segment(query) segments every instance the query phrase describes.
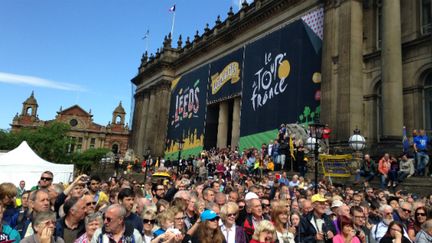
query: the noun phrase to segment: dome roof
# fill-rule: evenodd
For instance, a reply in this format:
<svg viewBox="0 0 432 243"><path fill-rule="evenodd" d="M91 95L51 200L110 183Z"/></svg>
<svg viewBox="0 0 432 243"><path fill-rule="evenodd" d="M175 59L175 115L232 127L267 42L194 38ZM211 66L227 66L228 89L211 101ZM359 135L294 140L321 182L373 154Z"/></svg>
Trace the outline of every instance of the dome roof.
<svg viewBox="0 0 432 243"><path fill-rule="evenodd" d="M37 105L37 101L34 96L34 91L32 91L31 96L24 101L25 104L36 105Z"/></svg>
<svg viewBox="0 0 432 243"><path fill-rule="evenodd" d="M125 113L125 111L123 107L122 106L122 102L120 101L119 105L115 108L114 113L126 114Z"/></svg>

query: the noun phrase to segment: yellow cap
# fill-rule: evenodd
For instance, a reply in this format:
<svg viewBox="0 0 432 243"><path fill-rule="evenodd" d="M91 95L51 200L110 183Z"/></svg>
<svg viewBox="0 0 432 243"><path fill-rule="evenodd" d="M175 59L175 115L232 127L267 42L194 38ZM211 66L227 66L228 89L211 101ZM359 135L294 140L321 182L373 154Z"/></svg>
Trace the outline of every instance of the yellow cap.
<svg viewBox="0 0 432 243"><path fill-rule="evenodd" d="M320 195L322 194L316 194L314 195L313 195L311 199L312 203L317 202L325 202L328 200L322 196Z"/></svg>

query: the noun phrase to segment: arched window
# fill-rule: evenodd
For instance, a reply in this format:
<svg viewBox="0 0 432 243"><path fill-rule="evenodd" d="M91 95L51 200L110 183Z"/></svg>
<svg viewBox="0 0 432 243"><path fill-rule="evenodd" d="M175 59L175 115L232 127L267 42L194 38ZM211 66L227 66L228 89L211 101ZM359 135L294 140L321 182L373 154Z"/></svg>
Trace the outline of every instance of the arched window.
<svg viewBox="0 0 432 243"><path fill-rule="evenodd" d="M425 128L428 132L432 132L432 70L430 70L424 77L424 114L425 120L424 118L425 124Z"/></svg>
<svg viewBox="0 0 432 243"><path fill-rule="evenodd" d="M119 150L119 148L118 144L113 144L112 147L112 151L114 154L118 154Z"/></svg>
<svg viewBox="0 0 432 243"><path fill-rule="evenodd" d="M30 106L26 108L26 115L31 116L33 111L33 108Z"/></svg>
<svg viewBox="0 0 432 243"><path fill-rule="evenodd" d="M122 120L122 118L119 114L116 118L115 122L116 124L120 124Z"/></svg>

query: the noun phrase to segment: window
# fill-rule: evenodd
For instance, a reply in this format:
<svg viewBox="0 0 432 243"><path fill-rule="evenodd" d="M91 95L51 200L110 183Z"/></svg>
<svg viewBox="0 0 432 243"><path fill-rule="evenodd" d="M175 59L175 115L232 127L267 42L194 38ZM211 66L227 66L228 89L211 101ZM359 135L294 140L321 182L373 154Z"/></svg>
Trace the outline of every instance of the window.
<svg viewBox="0 0 432 243"><path fill-rule="evenodd" d="M69 123L72 127L75 127L78 123L79 122L75 119L71 119Z"/></svg>
<svg viewBox="0 0 432 243"><path fill-rule="evenodd" d="M432 70L425 75L424 84L424 105L425 123L425 128L428 133L432 131Z"/></svg>
<svg viewBox="0 0 432 243"><path fill-rule="evenodd" d="M95 146L96 138L91 138L90 143L90 148L95 148Z"/></svg>
<svg viewBox="0 0 432 243"><path fill-rule="evenodd" d="M432 0L421 0L421 28L422 34L428 34L432 33Z"/></svg>
<svg viewBox="0 0 432 243"><path fill-rule="evenodd" d="M382 39L382 4L381 0L377 0L376 3L376 45L377 49L381 49Z"/></svg>

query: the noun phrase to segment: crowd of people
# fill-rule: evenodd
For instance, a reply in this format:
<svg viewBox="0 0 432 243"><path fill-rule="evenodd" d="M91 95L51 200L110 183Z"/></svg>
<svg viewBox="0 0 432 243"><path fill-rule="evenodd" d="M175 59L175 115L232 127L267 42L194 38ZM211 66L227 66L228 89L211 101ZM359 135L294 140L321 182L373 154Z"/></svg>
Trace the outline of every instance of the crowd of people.
<svg viewBox="0 0 432 243"><path fill-rule="evenodd" d="M387 153L376 163L366 154L356 176L356 183L364 176L364 186L355 188L348 185L335 185L323 178L315 183L305 177L307 170L306 159L302 142L282 126L277 139L257 149L252 148L240 153L237 148L214 149L175 163L169 160L147 160L144 164L146 176L130 176L117 173L106 181L95 175L79 174L75 180L66 184L53 182L56 175L49 171L43 172L37 185L27 189L24 179L18 185L8 182L0 183L0 242L7 243L21 242L42 243L118 243L178 243L182 242L201 243L291 243L295 242L342 243L432 242L432 195L421 197L396 189L398 183L408 176L425 175L422 170L428 163L428 157L424 156L425 148L420 146L428 140L414 139L416 158L411 160L405 155L398 161ZM369 183L375 176L381 179L381 189L371 188ZM163 177L151 177L153 173L167 175ZM296 172L288 176L286 171L291 169Z"/></svg>

